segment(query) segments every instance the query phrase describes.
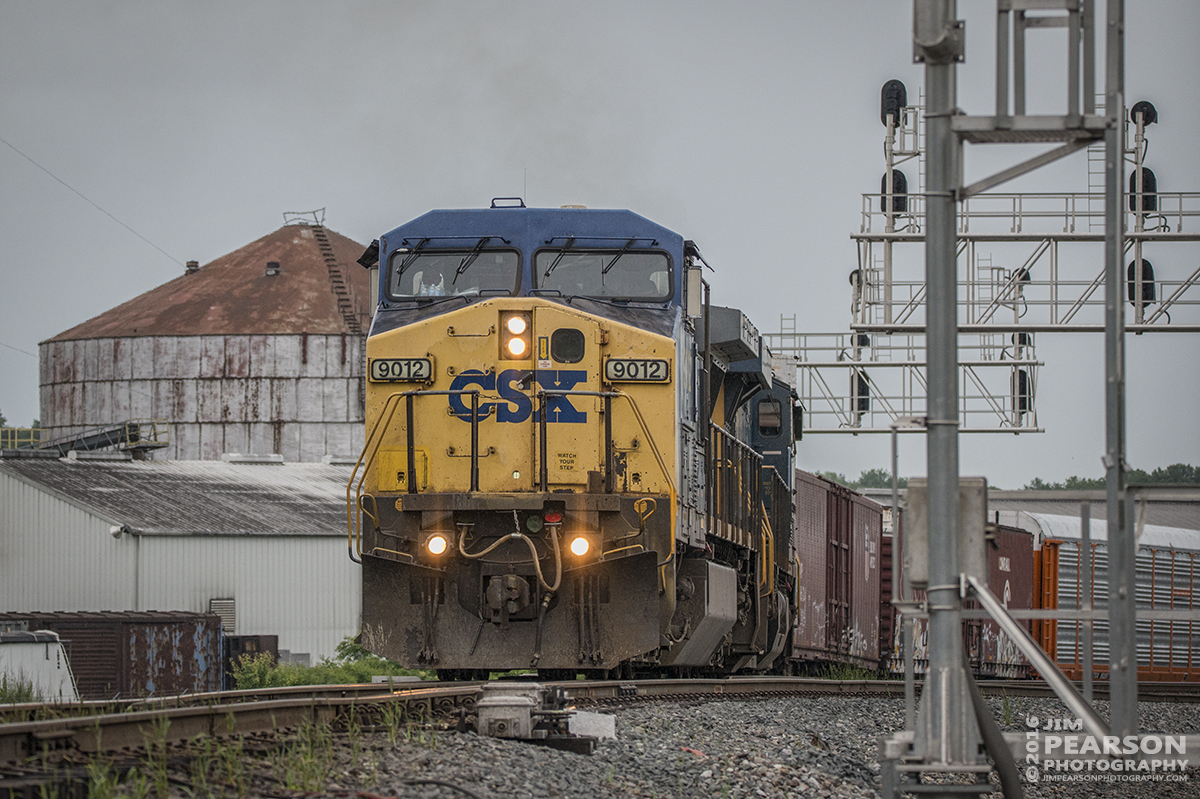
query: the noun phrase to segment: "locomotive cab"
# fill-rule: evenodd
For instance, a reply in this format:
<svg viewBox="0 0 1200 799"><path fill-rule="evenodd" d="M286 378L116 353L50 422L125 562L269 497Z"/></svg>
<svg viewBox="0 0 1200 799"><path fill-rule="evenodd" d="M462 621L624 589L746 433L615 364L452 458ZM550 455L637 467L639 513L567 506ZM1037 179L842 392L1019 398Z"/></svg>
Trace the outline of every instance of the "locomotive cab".
<svg viewBox="0 0 1200 799"><path fill-rule="evenodd" d="M381 237L368 265L378 258L378 306L367 342L366 443L348 490L350 548L363 567L363 645L411 668L436 668L443 677L482 676L491 671L536 667L556 674L628 672L633 666L762 664L772 653L790 607L774 588L791 559L776 556L762 493L762 458L731 431L747 417L749 390L718 413L716 397L746 381L727 377L745 366L704 346L686 309L684 272L698 265L680 236L629 211L518 208L430 212ZM696 584L705 581L721 590L696 605ZM757 385L770 365L759 350Z"/></svg>

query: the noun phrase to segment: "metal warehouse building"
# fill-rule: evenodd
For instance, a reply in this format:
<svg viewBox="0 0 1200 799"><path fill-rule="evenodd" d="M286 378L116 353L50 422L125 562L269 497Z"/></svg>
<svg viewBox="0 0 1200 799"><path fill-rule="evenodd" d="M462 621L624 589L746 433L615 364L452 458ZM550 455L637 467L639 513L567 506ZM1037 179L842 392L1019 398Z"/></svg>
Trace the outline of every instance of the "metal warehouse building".
<svg viewBox="0 0 1200 799"><path fill-rule="evenodd" d="M279 635L279 648L313 657L330 656L343 637L357 633L360 617L361 572L347 557L345 495L350 468L319 463L248 463L217 461L142 461L105 459L100 453L69 458L22 456L10 449L0 461L0 608L6 611L177 610L220 614L227 634Z"/></svg>
<svg viewBox="0 0 1200 799"><path fill-rule="evenodd" d="M363 443L363 341L370 314L368 273L354 263L364 247L318 224L290 224L204 266L190 261L184 274L40 344L40 415L47 439L142 419L166 420L171 441L155 457L180 460L215 459L228 452L282 455L286 461L318 462L326 455L342 458L356 457Z"/></svg>

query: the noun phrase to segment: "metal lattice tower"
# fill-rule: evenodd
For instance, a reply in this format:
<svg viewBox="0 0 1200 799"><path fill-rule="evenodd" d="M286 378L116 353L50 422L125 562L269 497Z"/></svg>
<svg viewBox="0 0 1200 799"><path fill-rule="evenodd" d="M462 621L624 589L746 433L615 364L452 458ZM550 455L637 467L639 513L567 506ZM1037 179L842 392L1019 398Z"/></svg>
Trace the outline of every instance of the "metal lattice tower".
<svg viewBox="0 0 1200 799"><path fill-rule="evenodd" d="M1036 396L1042 366L1036 351L1038 333L1104 333L1105 145L1096 135L1105 104L1092 88L1091 114L1078 114L1082 128L1068 133L1065 117L1048 130L1035 129L1046 118L999 114L981 118L955 115L964 142L1069 140L1066 144L991 178L956 190L955 232L962 291L958 299L961 432L1040 432ZM885 116L884 179L881 192L862 194L860 227L851 236L857 246L858 262L851 276L851 332L822 334L799 332L795 316L781 316L780 333L766 333L779 370L796 371L796 385L811 425L805 433L887 433L896 419L924 413L926 389L925 335L927 302L923 257L928 221L925 182L924 101ZM1161 192L1141 186L1149 120L1124 108L1119 118L1132 145L1124 149L1124 160L1135 177L1133 198L1122 207L1130 332L1200 332L1198 246L1200 242L1200 192ZM993 189L1002 182L1086 147L1086 191L1002 193ZM1142 249L1170 244L1172 257L1154 273ZM906 167L906 191L892 185L892 177ZM1034 19L1068 21L1066 17L1021 17L1028 28Z"/></svg>
<svg viewBox="0 0 1200 799"><path fill-rule="evenodd" d="M929 474L921 490L920 534L905 551L905 598L914 587L926 590L926 602L895 601L903 613L927 612L930 659L918 714L908 716L908 730L881 740L882 794L889 797L930 792L921 775L941 773L940 795L966 797L990 792L985 740L1008 796L1020 794L1019 777L1007 750L1024 748L1000 734L982 700L975 701L963 657L963 600L975 598L1017 644L1092 737L1137 735L1135 536L1125 484L1124 332L1200 332L1199 302L1187 296L1200 272L1154 275L1142 251L1147 244L1200 241L1200 193L1159 194L1143 169L1146 125L1153 122L1144 103L1133 106L1131 149L1124 92L1124 0L1108 0L1099 18L1095 0L997 0L995 114L969 117L957 107L955 65L963 60L965 31L953 0L914 0L914 59L925 65L925 102L888 108L885 88L886 164L880 194L864 194L857 267L851 277L853 320L848 333L825 336L797 333L794 319L769 337L781 366L796 365L798 390L812 417L836 419L824 432L892 432L916 418L925 428ZM1103 719L988 590L983 528L968 511L986 506L986 480L959 480L958 434L967 430L1019 432L1037 429L1035 333L1103 332L1105 345L1105 453L1108 525L1111 724ZM1063 114L1027 114L1025 38L1033 30L1058 28L1066 30L1067 96ZM1003 194L993 188L1084 148L1088 150L1087 192ZM1023 143L1054 145L1044 152L968 186L962 184L962 154L964 144ZM1104 33L1104 103L1096 103L1096 39ZM893 172L897 165L917 158L915 192ZM1125 192L1125 163L1134 167L1129 193ZM884 374L900 376L884 391ZM1091 245L1091 257L1074 251ZM988 423L972 424L982 411Z"/></svg>

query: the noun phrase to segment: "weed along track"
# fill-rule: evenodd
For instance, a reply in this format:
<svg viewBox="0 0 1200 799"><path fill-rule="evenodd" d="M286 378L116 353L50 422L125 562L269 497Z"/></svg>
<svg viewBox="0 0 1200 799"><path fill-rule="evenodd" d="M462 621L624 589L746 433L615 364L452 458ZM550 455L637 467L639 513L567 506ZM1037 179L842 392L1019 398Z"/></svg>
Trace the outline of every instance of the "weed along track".
<svg viewBox="0 0 1200 799"><path fill-rule="evenodd" d="M378 685L369 692L335 686L297 691L305 696L227 703L212 701L147 710L0 724L0 796L158 796L183 795L206 796L291 795L295 792L362 790L377 778L372 753L402 744L433 742L434 731L448 727L473 710L475 687L464 685L448 689L436 687L381 693Z"/></svg>
<svg viewBox="0 0 1200 799"><path fill-rule="evenodd" d="M177 697L149 710L144 703L101 714L85 704L75 716L59 706L55 718L40 718L29 705L11 709L0 726L0 796L225 796L368 795L384 784L394 793L410 782L452 794L454 787L437 787L440 760L461 755L469 759L499 757L511 746L525 759L553 757L541 748L459 733L474 727L478 684L425 684L391 692L379 686L330 686ZM781 678L732 678L707 680L576 681L558 684L573 706L654 714L657 708L702 707L716 701L767 708L777 701L803 704L805 700L894 705L902 696L902 683L890 681ZM1003 716L1017 716L1021 701L1045 701L1048 691L1037 681L984 683ZM1194 705L1198 697L1194 686L1175 686L1163 698Z"/></svg>

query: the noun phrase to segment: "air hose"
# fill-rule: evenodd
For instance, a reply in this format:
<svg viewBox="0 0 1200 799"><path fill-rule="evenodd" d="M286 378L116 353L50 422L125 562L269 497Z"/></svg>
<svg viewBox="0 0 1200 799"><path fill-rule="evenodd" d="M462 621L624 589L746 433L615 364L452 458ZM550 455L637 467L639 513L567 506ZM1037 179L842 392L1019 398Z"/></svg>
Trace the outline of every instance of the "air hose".
<svg viewBox="0 0 1200 799"><path fill-rule="evenodd" d="M520 532L509 533L478 553L468 553L465 548L465 542L466 526L461 528L458 540L458 547L461 555L468 559L479 559L490 553L509 540L518 539L523 541L529 546L538 581L545 590L551 593L556 592L561 584L562 572L561 555L556 528L551 528L551 541L555 560L556 578L553 584L548 583L544 578L535 544L532 539Z"/></svg>
<svg viewBox="0 0 1200 799"><path fill-rule="evenodd" d="M530 668L536 668L541 656L541 648L545 614L554 596L554 592L548 591L544 596L539 608L536 624L534 653L531 661Z"/></svg>

